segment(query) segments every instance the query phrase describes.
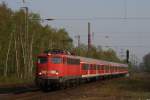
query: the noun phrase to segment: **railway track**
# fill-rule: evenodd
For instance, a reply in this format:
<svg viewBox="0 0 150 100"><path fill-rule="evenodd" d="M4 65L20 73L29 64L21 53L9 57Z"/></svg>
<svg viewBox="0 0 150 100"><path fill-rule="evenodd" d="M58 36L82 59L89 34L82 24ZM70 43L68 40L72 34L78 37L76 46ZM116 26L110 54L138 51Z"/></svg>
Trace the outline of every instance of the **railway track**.
<svg viewBox="0 0 150 100"><path fill-rule="evenodd" d="M146 100L150 98L149 91L148 86L149 88L149 83L148 79L149 79L148 75L140 75L123 78L116 78L108 80L102 80L85 84L82 84L76 87L69 88L65 89L58 90L46 92L44 92L34 86L29 86L31 87L24 86L26 87L22 88L17 87L15 91L10 91L6 92L6 91L2 93L2 90L0 86L0 100ZM132 88L132 87L136 87L137 88Z"/></svg>
<svg viewBox="0 0 150 100"><path fill-rule="evenodd" d="M71 99L76 100L76 98L82 98L81 100L88 97L94 97L92 96L98 97L98 94L96 93L97 87L100 87L104 85L110 81L114 81L120 79L119 78L115 79L107 80L102 80L98 81L85 84L81 84L80 86L68 88L66 89L55 90L47 92L44 92L42 91L38 88L33 85L30 86L26 85L28 86L24 86L14 87L17 88L12 91L6 92L5 90L5 93L0 93L0 100L11 100L9 99L14 100L73 100Z"/></svg>
<svg viewBox="0 0 150 100"><path fill-rule="evenodd" d="M10 98L13 100L17 100L15 99L21 96L21 97L24 96L22 97L30 96L34 94L37 94L35 93L41 90L38 88L33 84L17 84L19 85L16 84L14 85L10 85L0 86L0 100L10 100Z"/></svg>
<svg viewBox="0 0 150 100"><path fill-rule="evenodd" d="M89 84L85 84L77 87L73 87L65 89L55 90L47 92L44 92L40 90L40 89L33 85L24 85L24 84L21 86L22 85L18 86L14 86L4 87L0 87L0 100L11 100L9 99L14 100L36 100L34 99L38 100L42 100L40 99L44 100L42 99L47 100L49 98L51 98L53 100L56 98L58 98L58 100L60 99L60 97L66 98L67 97L71 96L70 92L67 92L73 90L77 88L81 88L80 87L85 85L85 86Z"/></svg>

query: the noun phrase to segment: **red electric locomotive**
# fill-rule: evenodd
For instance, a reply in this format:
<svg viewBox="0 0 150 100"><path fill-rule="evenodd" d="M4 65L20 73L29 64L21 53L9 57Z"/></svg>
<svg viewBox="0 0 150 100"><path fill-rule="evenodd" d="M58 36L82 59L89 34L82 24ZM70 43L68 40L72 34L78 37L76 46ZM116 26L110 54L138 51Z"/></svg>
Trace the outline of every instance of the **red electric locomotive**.
<svg viewBox="0 0 150 100"><path fill-rule="evenodd" d="M78 83L84 80L88 81L92 79L98 79L99 77L108 76L120 75L124 75L128 74L128 65L111 62L100 60L93 59L89 58L76 56L72 55L69 53L62 50L51 50L53 51L43 53L37 56L36 71L36 84L43 89L47 89L46 90L53 87L59 86L63 84L64 85L74 83L72 82Z"/></svg>
<svg viewBox="0 0 150 100"><path fill-rule="evenodd" d="M70 55L68 52L66 52L59 50L53 50L53 51L45 53L38 55L37 61L36 72L36 84L41 87L45 89L47 89L49 87L56 85L56 84L59 85L59 83L64 83L68 81L68 80L72 80L81 78L80 65L80 59L78 57Z"/></svg>

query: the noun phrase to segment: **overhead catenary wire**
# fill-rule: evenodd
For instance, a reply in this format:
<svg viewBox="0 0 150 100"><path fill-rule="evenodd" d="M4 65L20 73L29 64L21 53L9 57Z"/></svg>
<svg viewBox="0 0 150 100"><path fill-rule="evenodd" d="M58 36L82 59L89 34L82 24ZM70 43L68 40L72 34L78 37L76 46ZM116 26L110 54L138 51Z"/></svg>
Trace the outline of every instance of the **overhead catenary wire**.
<svg viewBox="0 0 150 100"><path fill-rule="evenodd" d="M105 45L99 45L102 47L150 47L150 45L107 45L109 46Z"/></svg>
<svg viewBox="0 0 150 100"><path fill-rule="evenodd" d="M86 20L84 21L89 20L150 20L150 16L148 17L127 17L129 16L123 17L125 16L121 17L116 17L118 16L114 17L84 17L80 18L82 17L78 18L75 18L71 17L73 18L69 17L62 18L56 17L51 18L53 17L48 17L56 20L53 21L62 20L62 21L65 20L63 21L69 20L67 21L80 20L78 21L83 20L83 21ZM43 17L43 19L44 19L44 18Z"/></svg>

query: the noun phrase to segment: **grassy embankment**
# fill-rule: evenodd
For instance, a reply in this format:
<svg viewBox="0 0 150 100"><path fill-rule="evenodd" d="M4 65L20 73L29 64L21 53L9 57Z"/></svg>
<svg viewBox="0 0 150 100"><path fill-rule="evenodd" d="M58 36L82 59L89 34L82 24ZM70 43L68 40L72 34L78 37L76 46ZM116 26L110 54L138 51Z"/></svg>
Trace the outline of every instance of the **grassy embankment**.
<svg viewBox="0 0 150 100"><path fill-rule="evenodd" d="M133 73L135 74L131 74L130 77L124 78L115 79L104 82L104 84L99 86L101 87L96 89L98 89L97 91L99 95L99 96L104 97L111 97L118 100L122 99L124 100L128 99L135 100L150 100L150 73Z"/></svg>
<svg viewBox="0 0 150 100"><path fill-rule="evenodd" d="M5 77L0 77L0 85L3 85L1 86L5 85L18 84L26 83L30 83L34 81L34 78L29 79L25 79L17 78L18 77L11 75L13 76Z"/></svg>

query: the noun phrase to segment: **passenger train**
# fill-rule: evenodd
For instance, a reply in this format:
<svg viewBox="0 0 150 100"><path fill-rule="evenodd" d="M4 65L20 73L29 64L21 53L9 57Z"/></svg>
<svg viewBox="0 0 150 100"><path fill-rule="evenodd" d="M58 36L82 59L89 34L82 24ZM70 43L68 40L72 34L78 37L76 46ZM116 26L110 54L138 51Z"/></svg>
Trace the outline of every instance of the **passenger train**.
<svg viewBox="0 0 150 100"><path fill-rule="evenodd" d="M69 53L65 51L61 50L54 50L46 52L45 52L37 56L36 69L36 84L42 89L43 89L47 90L55 87L59 87L61 86L66 87L69 85L82 83L80 82L86 82L94 80L98 80L107 76L112 77L122 75L127 75L128 73L128 65L119 63L106 61L83 57L72 55Z"/></svg>

